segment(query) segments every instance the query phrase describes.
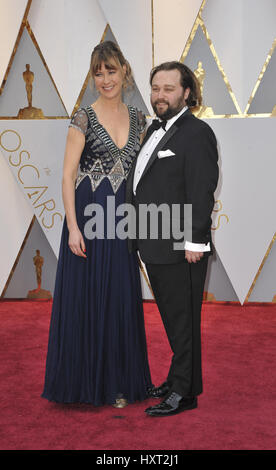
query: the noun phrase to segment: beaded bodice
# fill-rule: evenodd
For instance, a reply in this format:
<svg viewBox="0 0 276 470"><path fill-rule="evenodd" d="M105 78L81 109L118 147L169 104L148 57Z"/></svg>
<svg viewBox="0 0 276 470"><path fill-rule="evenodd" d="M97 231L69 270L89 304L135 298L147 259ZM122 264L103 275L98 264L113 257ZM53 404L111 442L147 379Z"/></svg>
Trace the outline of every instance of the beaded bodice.
<svg viewBox="0 0 276 470"><path fill-rule="evenodd" d="M91 182L91 187L94 192L104 178L108 178L113 189L115 194L125 178L126 179L132 165L140 149L140 134L144 130L146 122L145 117L142 112L131 106L128 106L130 124L129 131L128 140L126 144L123 148L118 148L106 130L98 121L96 114L91 106L80 108L74 115L69 126L74 127L81 131L85 136L85 146L81 156L78 176L76 182L76 189L85 177L89 177Z"/></svg>

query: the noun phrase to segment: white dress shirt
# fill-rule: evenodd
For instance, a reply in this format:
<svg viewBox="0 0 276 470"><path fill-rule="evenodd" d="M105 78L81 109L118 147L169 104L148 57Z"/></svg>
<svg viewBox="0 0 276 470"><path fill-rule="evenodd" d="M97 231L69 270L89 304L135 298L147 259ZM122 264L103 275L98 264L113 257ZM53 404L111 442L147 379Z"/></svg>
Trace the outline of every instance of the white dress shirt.
<svg viewBox="0 0 276 470"><path fill-rule="evenodd" d="M157 130L153 132L141 150L138 156L134 175L133 184L133 192L136 196L136 188L139 181L150 158L155 148L166 132L173 124L189 107L186 106L176 115L167 121L166 126L166 131L161 127ZM185 244L185 249L191 251L196 251L201 252L210 251L210 244L199 244L186 241Z"/></svg>

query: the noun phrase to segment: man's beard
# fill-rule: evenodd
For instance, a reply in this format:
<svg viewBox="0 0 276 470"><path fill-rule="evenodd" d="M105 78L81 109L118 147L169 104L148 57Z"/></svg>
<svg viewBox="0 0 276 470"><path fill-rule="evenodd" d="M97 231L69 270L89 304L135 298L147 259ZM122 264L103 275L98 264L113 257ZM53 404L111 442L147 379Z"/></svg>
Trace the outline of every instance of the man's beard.
<svg viewBox="0 0 276 470"><path fill-rule="evenodd" d="M165 100L158 100L154 103L151 103L154 111L157 117L158 117L162 120L168 120L170 119L179 113L184 107L186 105L184 99L184 90L182 95L175 104L170 106L168 102ZM155 106L159 103L164 103L168 105L168 106L165 112L158 112L157 106Z"/></svg>

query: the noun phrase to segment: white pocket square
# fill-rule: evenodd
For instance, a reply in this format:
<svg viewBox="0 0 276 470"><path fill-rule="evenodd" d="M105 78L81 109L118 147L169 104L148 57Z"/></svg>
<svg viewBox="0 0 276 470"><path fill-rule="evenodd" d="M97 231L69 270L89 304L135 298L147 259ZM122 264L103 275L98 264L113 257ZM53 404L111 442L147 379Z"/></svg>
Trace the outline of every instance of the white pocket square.
<svg viewBox="0 0 276 470"><path fill-rule="evenodd" d="M169 149L168 149L164 151L159 151L157 155L158 155L158 158L163 158L171 156L173 156L176 154L174 153Z"/></svg>

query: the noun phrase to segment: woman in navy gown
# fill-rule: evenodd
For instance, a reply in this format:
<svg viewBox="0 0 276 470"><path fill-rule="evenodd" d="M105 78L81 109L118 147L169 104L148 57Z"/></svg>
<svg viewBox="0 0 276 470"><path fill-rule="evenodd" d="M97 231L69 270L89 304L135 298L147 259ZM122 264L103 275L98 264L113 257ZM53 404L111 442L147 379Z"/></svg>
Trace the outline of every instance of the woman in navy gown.
<svg viewBox="0 0 276 470"><path fill-rule="evenodd" d="M63 228L57 270L50 327L44 389L42 396L48 400L63 403L90 403L96 406L108 404L119 407L147 398L147 390L152 387L147 352L138 261L136 254L128 254L127 239L120 239L116 233L108 237L106 229L108 196L116 208L125 201L125 191L126 179L140 148L140 140L145 127L145 116L134 107L126 106L122 101L122 89L132 81L131 69L118 47L109 40L100 44L94 49L91 59L91 72L99 97L93 105L78 110L74 115L69 126L64 162L62 191L66 217ZM91 217L85 216L85 208L91 203L100 205L105 215L105 238L86 237L85 225ZM121 218L116 216L117 223Z"/></svg>

